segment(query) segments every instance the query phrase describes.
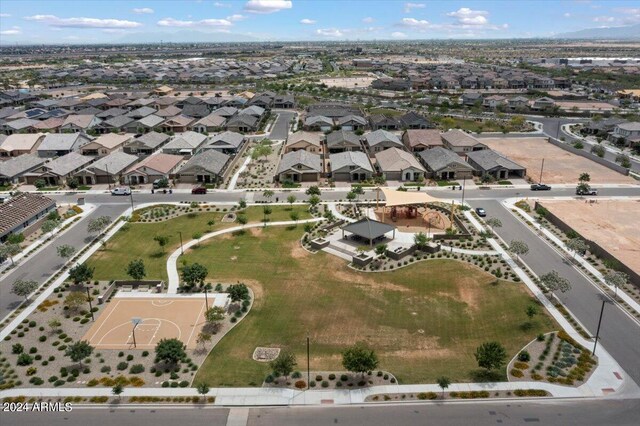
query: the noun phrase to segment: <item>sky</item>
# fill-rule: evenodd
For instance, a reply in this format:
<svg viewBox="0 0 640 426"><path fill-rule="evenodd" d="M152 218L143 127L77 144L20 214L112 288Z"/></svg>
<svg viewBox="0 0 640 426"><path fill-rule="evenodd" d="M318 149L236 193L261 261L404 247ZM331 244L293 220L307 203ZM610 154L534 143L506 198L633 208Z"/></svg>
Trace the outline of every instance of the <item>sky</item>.
<svg viewBox="0 0 640 426"><path fill-rule="evenodd" d="M134 40L142 34L156 34L165 41L171 41L172 34L194 31L215 34L215 40L232 40L242 37L249 39L281 41L444 39L482 39L550 37L556 34L588 28L621 26L640 23L640 2L609 0L601 1L577 0L557 1L545 0L523 1L407 1L359 0L239 0L235 1L175 0L148 1L126 0L81 0L57 1L1 0L0 5L0 44L23 43L104 43Z"/></svg>

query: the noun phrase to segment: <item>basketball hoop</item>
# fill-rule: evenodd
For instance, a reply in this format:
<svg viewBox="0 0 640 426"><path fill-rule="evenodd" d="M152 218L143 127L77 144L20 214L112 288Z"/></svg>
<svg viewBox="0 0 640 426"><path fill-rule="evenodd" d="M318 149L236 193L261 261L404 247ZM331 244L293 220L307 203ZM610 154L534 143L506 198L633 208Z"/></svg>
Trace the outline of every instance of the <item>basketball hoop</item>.
<svg viewBox="0 0 640 426"><path fill-rule="evenodd" d="M136 343L135 334L135 330L137 326L138 325L143 321L142 318L138 317L133 317L131 320L131 322L133 326L132 333L134 348L138 347L137 346Z"/></svg>

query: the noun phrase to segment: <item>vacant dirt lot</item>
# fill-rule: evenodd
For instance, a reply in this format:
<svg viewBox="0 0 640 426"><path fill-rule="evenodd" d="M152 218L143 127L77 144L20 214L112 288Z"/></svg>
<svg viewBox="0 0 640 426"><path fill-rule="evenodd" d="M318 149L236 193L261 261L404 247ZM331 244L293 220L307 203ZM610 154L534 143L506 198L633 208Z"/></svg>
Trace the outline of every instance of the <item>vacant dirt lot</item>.
<svg viewBox="0 0 640 426"><path fill-rule="evenodd" d="M614 109L614 106L608 103L604 102L590 102L568 101L559 101L555 104L562 109L567 111L573 109L575 106L578 110L601 111L610 111Z"/></svg>
<svg viewBox="0 0 640 426"><path fill-rule="evenodd" d="M372 77L352 77L346 78L326 78L319 80L325 84L329 87L346 88L352 89L355 88L366 88L370 86L371 82L376 79Z"/></svg>
<svg viewBox="0 0 640 426"><path fill-rule="evenodd" d="M481 142L527 168L527 175L538 181L542 159L545 159L542 181L549 184L566 184L577 183L578 177L582 172L589 172L592 184L613 183L634 183L634 179L623 175L580 156L572 154L547 142L546 138L483 138Z"/></svg>
<svg viewBox="0 0 640 426"><path fill-rule="evenodd" d="M569 201L545 201L544 205L547 209L560 218L577 232L588 239L594 241L636 272L640 273L640 229L638 225L638 218L640 214L640 200L597 200L597 203L587 203L581 200L571 200Z"/></svg>

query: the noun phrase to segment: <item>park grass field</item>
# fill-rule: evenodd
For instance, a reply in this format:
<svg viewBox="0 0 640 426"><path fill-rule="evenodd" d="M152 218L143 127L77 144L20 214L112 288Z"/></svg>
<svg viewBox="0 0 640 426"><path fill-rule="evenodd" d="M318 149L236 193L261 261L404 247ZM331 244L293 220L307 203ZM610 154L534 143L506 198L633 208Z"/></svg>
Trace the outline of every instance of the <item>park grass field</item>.
<svg viewBox="0 0 640 426"><path fill-rule="evenodd" d="M510 358L537 335L554 329L554 323L541 309L528 330L522 326L527 320L524 309L535 302L523 285L499 281L485 272L464 263L442 259L425 261L392 272L378 273L361 273L348 268L345 261L323 252L312 254L300 247L301 227L248 229L244 235L213 239L184 255L188 263L198 262L207 266L211 282L244 282L254 290L255 301L250 313L217 344L197 373L194 383L206 382L211 386L260 386L269 369L267 364L253 361L251 357L256 346L276 346L292 350L297 356L299 370L304 370L306 363L306 335L311 338L311 370L341 370L341 350L358 341L365 341L374 348L380 359L379 368L393 372L401 383L428 383L445 374L455 382L473 381L478 369L473 354L477 346L486 341L496 340L504 344ZM505 372L500 372L501 379L506 379Z"/></svg>
<svg viewBox="0 0 640 426"><path fill-rule="evenodd" d="M99 280L108 280L129 279L125 271L127 265L132 259L140 258L144 261L147 273L147 279L167 279L166 264L167 259L172 252L180 246L179 232L182 232L183 242L189 241L196 232L205 233L231 227L238 226L238 223L221 223L224 212L202 212L195 215L184 215L161 222L147 223L130 223L114 235L108 242L106 249L100 249L87 261L88 265L95 268L94 279ZM271 205L273 212L269 217L269 222L291 220L288 215L293 211L298 211L301 220L311 218L307 205L294 205L293 207L281 205ZM253 206L247 208L245 212L250 223L262 222L263 217L263 206ZM163 251L153 239L154 235L166 235L170 237L169 243ZM213 219L216 223L210 227L206 223Z"/></svg>

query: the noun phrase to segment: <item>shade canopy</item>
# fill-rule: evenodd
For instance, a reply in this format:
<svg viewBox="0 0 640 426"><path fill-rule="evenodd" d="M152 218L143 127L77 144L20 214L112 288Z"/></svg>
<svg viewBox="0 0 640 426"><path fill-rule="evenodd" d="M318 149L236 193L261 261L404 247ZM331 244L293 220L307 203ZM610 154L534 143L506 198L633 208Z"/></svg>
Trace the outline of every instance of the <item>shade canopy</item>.
<svg viewBox="0 0 640 426"><path fill-rule="evenodd" d="M387 207L422 204L423 204L440 201L424 192L411 192L399 191L386 188L381 188L382 191L385 197Z"/></svg>
<svg viewBox="0 0 640 426"><path fill-rule="evenodd" d="M369 240L373 240L385 235L387 233L395 230L394 226L374 220L365 218L342 227L342 230L349 232L358 236Z"/></svg>

